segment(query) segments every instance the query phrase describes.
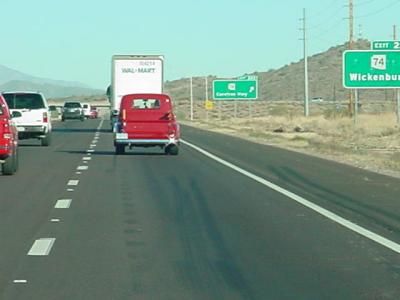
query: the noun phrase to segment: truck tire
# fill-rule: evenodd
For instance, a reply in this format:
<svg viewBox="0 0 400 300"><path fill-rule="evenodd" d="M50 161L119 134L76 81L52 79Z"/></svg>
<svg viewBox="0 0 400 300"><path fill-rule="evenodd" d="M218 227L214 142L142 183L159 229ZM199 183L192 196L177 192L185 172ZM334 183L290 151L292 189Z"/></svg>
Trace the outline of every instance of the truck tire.
<svg viewBox="0 0 400 300"><path fill-rule="evenodd" d="M125 145L120 144L116 144L115 147L115 151L116 155L120 155L125 153Z"/></svg>
<svg viewBox="0 0 400 300"><path fill-rule="evenodd" d="M50 145L51 143L51 133L49 133L51 132L47 133L45 137L41 139L41 146L46 146L46 147Z"/></svg>
<svg viewBox="0 0 400 300"><path fill-rule="evenodd" d="M79 119L83 122L85 119L85 117L83 116Z"/></svg>
<svg viewBox="0 0 400 300"><path fill-rule="evenodd" d="M165 153L171 155L178 155L179 151L179 147L176 145L170 145L165 148Z"/></svg>
<svg viewBox="0 0 400 300"><path fill-rule="evenodd" d="M8 157L5 161L2 166L2 171L3 175L12 175L15 173L16 169L16 163L15 154L13 155Z"/></svg>
<svg viewBox="0 0 400 300"><path fill-rule="evenodd" d="M19 160L18 147L16 151L15 150L14 159L14 172L18 172L17 171L19 167Z"/></svg>

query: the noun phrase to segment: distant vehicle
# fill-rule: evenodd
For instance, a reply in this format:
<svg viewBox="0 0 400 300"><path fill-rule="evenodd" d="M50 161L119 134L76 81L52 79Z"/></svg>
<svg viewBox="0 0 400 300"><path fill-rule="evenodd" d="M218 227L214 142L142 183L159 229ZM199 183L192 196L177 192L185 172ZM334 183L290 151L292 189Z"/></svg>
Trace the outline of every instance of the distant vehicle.
<svg viewBox="0 0 400 300"><path fill-rule="evenodd" d="M11 118L16 118L22 116L20 112L11 113L6 102L4 98L0 94L0 162L2 169L3 175L12 175L17 171L18 167L18 132L14 122Z"/></svg>
<svg viewBox="0 0 400 300"><path fill-rule="evenodd" d="M61 120L64 121L68 119L78 119L82 121L84 121L85 118L84 113L82 106L80 102L65 102L63 108L62 112L62 116Z"/></svg>
<svg viewBox="0 0 400 300"><path fill-rule="evenodd" d="M111 129L114 129L114 126L118 118L121 100L124 95L133 94L147 93L161 94L163 91L163 67L164 57L162 56L146 55L116 55L112 57L112 78L111 85L107 90L107 95L109 98L110 104L110 113Z"/></svg>
<svg viewBox="0 0 400 300"><path fill-rule="evenodd" d="M123 96L121 103L119 117L116 126L116 131L114 141L116 155L125 153L125 147L151 147L158 146L165 150L165 154L177 155L179 151L180 130L173 111L172 102L169 96L164 94L132 94Z"/></svg>
<svg viewBox="0 0 400 300"><path fill-rule="evenodd" d="M91 105L88 103L82 103L83 112L85 117L85 118L89 118L90 116L91 109Z"/></svg>
<svg viewBox="0 0 400 300"><path fill-rule="evenodd" d="M98 109L96 107L92 107L90 111L90 113L89 118L93 119L97 119L98 117Z"/></svg>
<svg viewBox="0 0 400 300"><path fill-rule="evenodd" d="M50 115L52 120L59 120L61 115L61 110L58 106L52 105L50 105L49 108Z"/></svg>
<svg viewBox="0 0 400 300"><path fill-rule="evenodd" d="M49 146L51 142L52 127L49 109L46 99L40 92L5 92L3 95L7 103L11 113L17 112L21 113L21 116L15 120L17 126L19 139L29 139L33 138L40 139L42 146Z"/></svg>
<svg viewBox="0 0 400 300"><path fill-rule="evenodd" d="M320 103L324 101L325 100L321 97L315 97L311 99L311 102L316 103Z"/></svg>

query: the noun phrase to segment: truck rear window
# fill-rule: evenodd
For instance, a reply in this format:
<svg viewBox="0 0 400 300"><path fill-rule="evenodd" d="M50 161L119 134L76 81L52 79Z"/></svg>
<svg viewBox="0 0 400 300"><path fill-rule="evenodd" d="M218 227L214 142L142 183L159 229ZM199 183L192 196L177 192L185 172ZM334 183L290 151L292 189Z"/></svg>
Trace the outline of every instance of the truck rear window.
<svg viewBox="0 0 400 300"><path fill-rule="evenodd" d="M156 99L134 99L132 103L132 108L137 109L159 109L160 107L160 100Z"/></svg>
<svg viewBox="0 0 400 300"><path fill-rule="evenodd" d="M40 109L45 108L45 105L43 100L40 94L13 94L9 93L11 94L3 94L4 97L10 109Z"/></svg>
<svg viewBox="0 0 400 300"><path fill-rule="evenodd" d="M67 108L80 108L82 107L80 103L78 102L68 102L64 104L64 107Z"/></svg>

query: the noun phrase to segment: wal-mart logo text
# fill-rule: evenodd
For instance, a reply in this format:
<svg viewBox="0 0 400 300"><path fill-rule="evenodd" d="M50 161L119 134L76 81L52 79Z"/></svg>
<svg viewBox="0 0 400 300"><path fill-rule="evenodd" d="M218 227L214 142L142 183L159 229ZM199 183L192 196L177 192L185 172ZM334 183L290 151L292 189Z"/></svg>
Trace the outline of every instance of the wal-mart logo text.
<svg viewBox="0 0 400 300"><path fill-rule="evenodd" d="M156 68L123 68L121 69L122 73L155 73Z"/></svg>

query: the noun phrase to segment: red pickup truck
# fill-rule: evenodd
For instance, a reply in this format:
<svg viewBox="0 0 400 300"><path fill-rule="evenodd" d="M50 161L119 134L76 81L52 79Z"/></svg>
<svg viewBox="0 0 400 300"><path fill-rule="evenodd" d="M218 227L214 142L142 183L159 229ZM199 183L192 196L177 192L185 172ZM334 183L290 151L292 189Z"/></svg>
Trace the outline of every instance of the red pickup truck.
<svg viewBox="0 0 400 300"><path fill-rule="evenodd" d="M164 94L130 94L124 96L121 101L118 120L116 124L114 144L116 154L123 154L127 145L129 148L136 147L151 147L158 146L165 150L165 154L177 155L179 151L180 130L173 111L172 102L169 96Z"/></svg>
<svg viewBox="0 0 400 300"><path fill-rule="evenodd" d="M12 120L11 121L12 116L5 100L0 93L0 163L2 167L2 171L3 175L12 175L17 171L18 167L18 132L16 127ZM21 112L14 112L15 117L21 116Z"/></svg>

